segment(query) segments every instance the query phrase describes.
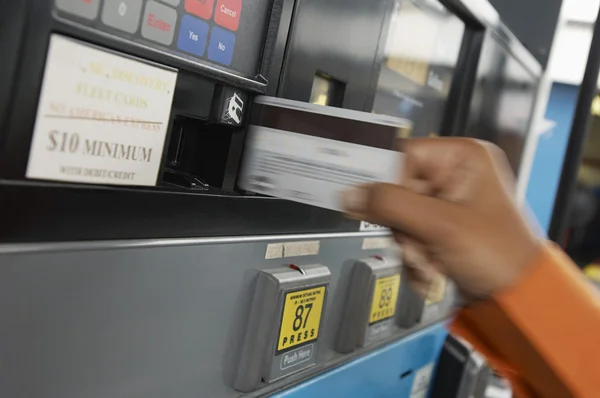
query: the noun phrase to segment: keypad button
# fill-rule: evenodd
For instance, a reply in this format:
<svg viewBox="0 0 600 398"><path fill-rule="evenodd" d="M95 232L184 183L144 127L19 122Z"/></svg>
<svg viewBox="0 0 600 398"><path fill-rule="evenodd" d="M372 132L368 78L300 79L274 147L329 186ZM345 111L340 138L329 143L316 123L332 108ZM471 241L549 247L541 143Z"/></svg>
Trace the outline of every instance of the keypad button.
<svg viewBox="0 0 600 398"><path fill-rule="evenodd" d="M185 0L185 10L190 13L194 15L207 20L211 18L214 4L214 0Z"/></svg>
<svg viewBox="0 0 600 398"><path fill-rule="evenodd" d="M213 27L211 33L208 51L208 58L213 61L226 65L230 65L232 60L235 43L235 34L219 27Z"/></svg>
<svg viewBox="0 0 600 398"><path fill-rule="evenodd" d="M173 40L175 26L177 18L177 14L176 10L151 0L146 5L144 16L142 22L142 27L141 31L144 38L154 41L167 46L171 44Z"/></svg>
<svg viewBox="0 0 600 398"><path fill-rule="evenodd" d="M142 6L142 0L105 0L102 12L101 19L104 24L129 33L134 33L137 31L141 14Z"/></svg>
<svg viewBox="0 0 600 398"><path fill-rule="evenodd" d="M228 29L233 31L237 30L239 25L240 17L242 6L242 0L217 0L214 19L215 23Z"/></svg>
<svg viewBox="0 0 600 398"><path fill-rule="evenodd" d="M100 0L56 0L55 2L56 8L64 12L78 16L87 19L92 20L97 18L99 12Z"/></svg>
<svg viewBox="0 0 600 398"><path fill-rule="evenodd" d="M180 0L160 0L163 2L167 4L171 5L175 7L179 6L180 2Z"/></svg>
<svg viewBox="0 0 600 398"><path fill-rule="evenodd" d="M178 48L186 52L200 56L203 56L205 52L207 39L208 37L209 25L204 21L189 15L184 15L181 22L178 39Z"/></svg>

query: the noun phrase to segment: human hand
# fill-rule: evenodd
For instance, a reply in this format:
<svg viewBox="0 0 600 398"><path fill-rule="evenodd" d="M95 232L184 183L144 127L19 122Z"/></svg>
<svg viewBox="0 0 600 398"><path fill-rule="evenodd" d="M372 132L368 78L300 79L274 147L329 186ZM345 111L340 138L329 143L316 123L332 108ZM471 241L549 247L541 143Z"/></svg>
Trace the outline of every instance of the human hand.
<svg viewBox="0 0 600 398"><path fill-rule="evenodd" d="M541 245L540 240L535 236L514 200L514 180L506 157L502 151L492 144L465 138L428 138L407 140L402 144L405 160L401 184L375 184L359 187L344 193L342 200L344 208L352 217L390 227L396 240L402 245L402 255L412 286L422 294L426 293L437 271L453 279L466 299L484 298L512 284L522 274Z"/></svg>

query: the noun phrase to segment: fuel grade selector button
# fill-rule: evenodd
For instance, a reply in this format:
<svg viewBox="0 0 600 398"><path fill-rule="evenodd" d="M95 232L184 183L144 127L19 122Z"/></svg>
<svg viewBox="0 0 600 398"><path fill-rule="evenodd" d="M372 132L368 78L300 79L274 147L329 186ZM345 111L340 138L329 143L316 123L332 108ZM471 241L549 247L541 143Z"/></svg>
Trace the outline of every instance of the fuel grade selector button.
<svg viewBox="0 0 600 398"><path fill-rule="evenodd" d="M393 333L400 289L401 273L401 268L399 264L394 262L388 262L385 258L375 257L357 261L354 266L341 323L336 344L337 351L344 353L352 352L357 348L367 346L376 341L389 336Z"/></svg>
<svg viewBox="0 0 600 398"><path fill-rule="evenodd" d="M320 341L319 337L326 304L330 274L329 268L319 264L303 266L292 266L260 271L258 276L246 331L244 338L234 387L240 391L252 391L258 388L262 382L269 383L312 366L316 364L316 358Z"/></svg>

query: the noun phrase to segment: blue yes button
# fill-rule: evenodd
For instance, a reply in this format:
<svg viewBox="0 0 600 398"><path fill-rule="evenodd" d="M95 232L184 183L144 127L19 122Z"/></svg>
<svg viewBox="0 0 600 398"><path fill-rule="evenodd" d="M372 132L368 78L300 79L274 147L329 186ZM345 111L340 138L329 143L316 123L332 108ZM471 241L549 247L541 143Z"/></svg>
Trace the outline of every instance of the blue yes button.
<svg viewBox="0 0 600 398"><path fill-rule="evenodd" d="M181 21L178 40L178 48L186 52L199 56L203 56L206 48L206 43L208 36L209 27L207 23L201 20L188 15L184 15Z"/></svg>
<svg viewBox="0 0 600 398"><path fill-rule="evenodd" d="M230 65L232 60L235 43L235 34L229 31L217 27L213 27L211 33L210 41L208 51L208 58L213 61L226 65Z"/></svg>

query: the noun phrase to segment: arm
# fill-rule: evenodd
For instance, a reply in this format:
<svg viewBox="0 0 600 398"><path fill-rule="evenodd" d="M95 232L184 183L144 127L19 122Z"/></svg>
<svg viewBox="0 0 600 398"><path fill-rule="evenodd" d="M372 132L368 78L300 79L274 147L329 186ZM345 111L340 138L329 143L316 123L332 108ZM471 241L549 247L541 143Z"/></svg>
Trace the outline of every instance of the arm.
<svg viewBox="0 0 600 398"><path fill-rule="evenodd" d="M547 245L536 255L528 269L515 284L494 294L491 299L474 303L460 311L451 327L451 331L467 340L486 356L492 366L511 381L518 397L600 397L600 303L597 293L565 254L557 248Z"/></svg>
<svg viewBox="0 0 600 398"><path fill-rule="evenodd" d="M506 158L498 148L490 144L463 138L409 139L402 144L405 159L400 184L372 184L346 192L342 200L347 213L357 218L390 227L397 242L401 244L403 261L410 285L423 295L427 294L434 273L442 273L454 281L467 305L458 315L452 329L470 342L489 358L492 365L513 381L518 397L600 397L600 300L564 253L541 240L529 225L514 197L514 180Z"/></svg>

